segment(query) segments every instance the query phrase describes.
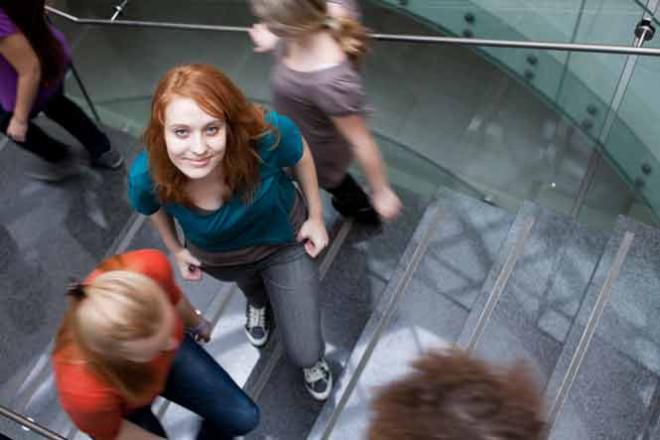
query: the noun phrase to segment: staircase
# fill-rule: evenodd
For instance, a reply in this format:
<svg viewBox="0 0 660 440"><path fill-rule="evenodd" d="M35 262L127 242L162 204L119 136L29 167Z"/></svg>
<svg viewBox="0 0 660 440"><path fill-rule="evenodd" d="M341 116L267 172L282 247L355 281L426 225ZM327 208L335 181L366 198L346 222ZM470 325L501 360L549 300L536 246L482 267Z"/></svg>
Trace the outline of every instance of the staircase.
<svg viewBox="0 0 660 440"><path fill-rule="evenodd" d="M55 391L49 358L52 347L49 343L60 320L66 304L61 288L71 276L85 276L103 256L141 248L164 248L154 229L144 217L134 214L125 200L125 172L92 173L63 185L51 186L33 183L21 174L33 158L9 144L2 152L6 161L17 164L0 175L10 192L2 192L7 209L2 212L2 225L8 232L0 235L5 250L0 261L6 266L6 290L14 296L7 298L20 314L12 318L3 334L7 339L1 368L6 370L0 390L2 404L66 438L88 438L77 431L59 405ZM391 170L392 178L407 207L405 215L397 222L382 229L368 229L340 221L324 195L326 221L333 239L329 249L318 259L323 280L323 297L329 360L337 367L345 361L386 284L422 214L438 180L474 195L478 194L434 165L415 156L396 143L381 139L384 153L394 165ZM301 372L290 368L284 359L277 335L261 352L248 344L243 332L245 302L242 293L232 284L221 283L205 275L201 282L193 283L178 279L194 306L200 309L214 324L213 338L206 348L231 375L262 405L278 400L278 389L292 389L301 398L297 406L302 410L312 403L303 388ZM196 425L195 415L176 405L159 400L153 408L161 418L171 438L181 439L192 438ZM123 148L129 163L140 145L130 134L107 128L114 144ZM13 438L38 438L37 434L0 418L0 433ZM14 319L32 323L34 340L15 334ZM308 431L315 419L311 416L300 429ZM66 143L75 144L65 133L55 133ZM267 430L273 422L265 415L262 427ZM24 349L10 345L12 341L24 344ZM321 409L318 404L313 415Z"/></svg>
<svg viewBox="0 0 660 440"><path fill-rule="evenodd" d="M396 270L352 352L332 398L326 403L307 437L313 439L364 438L369 422L369 405L374 389L408 372L410 362L426 351L456 345L496 364L507 364L519 357L527 361L535 373L538 384L545 390L551 439L561 440L606 439L660 439L660 325L656 317L660 309L660 232L621 216L610 236L588 230L565 217L526 201L514 219L504 212L453 192L440 191L425 213Z"/></svg>
<svg viewBox="0 0 660 440"><path fill-rule="evenodd" d="M262 407L262 423L247 439L363 438L369 422L369 404L374 389L408 372L410 362L426 351L458 345L496 364L506 364L520 357L528 362L545 392L552 439L655 439L660 435L660 323L655 319L660 311L660 232L621 216L610 236L589 229L562 215L525 201L516 215L443 187L430 199L399 187L407 210L400 220L381 229L371 229L340 221L328 206L326 222L331 226L332 244L319 260L328 358L336 376L336 389L324 405L314 402L303 388L300 372L286 361L277 334L261 352L248 344L242 332L244 297L235 287L206 277L199 283L180 282L191 299L216 326L208 350ZM46 353L36 359L32 369L4 385L2 390L20 412L67 438L87 438L76 431L57 404ZM150 247L163 248L157 235L143 217L128 216L108 252ZM159 400L154 407L172 439L192 439L197 425L196 416L173 404ZM15 430L11 438L36 438L34 433Z"/></svg>

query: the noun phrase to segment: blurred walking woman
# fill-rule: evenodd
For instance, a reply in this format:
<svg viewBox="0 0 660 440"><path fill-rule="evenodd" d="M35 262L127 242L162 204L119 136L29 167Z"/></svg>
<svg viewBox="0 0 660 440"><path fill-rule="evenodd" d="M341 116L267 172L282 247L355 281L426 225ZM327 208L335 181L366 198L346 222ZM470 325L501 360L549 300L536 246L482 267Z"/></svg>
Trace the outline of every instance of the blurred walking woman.
<svg viewBox="0 0 660 440"><path fill-rule="evenodd" d="M367 125L365 96L361 77L356 67L366 49L366 32L356 19L356 8L351 0L334 0L328 3L324 0L251 0L252 10L263 23L252 27L251 34L257 51L275 50L276 63L271 73L271 82L274 104L277 111L292 118L310 144L319 176L320 185L332 194L333 206L343 215L367 223L378 223L379 217L392 220L401 209L401 202L388 183L385 166L376 143ZM347 172L354 157L363 170L370 189L369 197Z"/></svg>
<svg viewBox="0 0 660 440"><path fill-rule="evenodd" d="M312 259L328 244L315 170L309 149L294 124L287 118L272 112L268 113L248 101L229 79L214 67L206 65L184 65L172 69L161 79L153 98L150 122L145 133L146 150L138 155L130 171L129 197L136 211L151 217L165 244L175 257L184 278L197 281L204 271L221 280L236 282L247 298L245 331L250 342L257 347L263 346L269 338L271 305L281 333L285 349L291 361L303 369L306 388L317 399L325 399L330 392L332 380L329 367L323 358L324 348L321 332L318 272ZM303 192L299 193L283 168L291 168ZM185 237L185 245L178 240L173 219L178 221Z"/></svg>
<svg viewBox="0 0 660 440"><path fill-rule="evenodd" d="M69 292L71 302L57 337L53 360L57 388L62 406L80 430L99 440L113 439L130 440L165 438L166 434L150 408L155 396L160 395L187 408L201 416L203 420L197 439L223 439L245 434L257 426L259 413L256 406L228 375L193 339L209 341L211 327L208 321L197 315L175 282L167 257L157 250L139 250L115 256L105 261L81 283L72 287ZM184 337L184 327L189 330Z"/></svg>
<svg viewBox="0 0 660 440"><path fill-rule="evenodd" d="M68 131L83 144L89 153L92 165L116 169L124 162L121 154L111 148L109 140L75 103L63 95L63 79L71 61L70 49L62 33L47 24L44 7L44 0L1 0L0 5L0 130L22 147L44 160L42 169L32 172L33 176L48 180L56 180L66 177L74 169L69 160L69 151L67 146L49 136L30 121L41 111Z"/></svg>

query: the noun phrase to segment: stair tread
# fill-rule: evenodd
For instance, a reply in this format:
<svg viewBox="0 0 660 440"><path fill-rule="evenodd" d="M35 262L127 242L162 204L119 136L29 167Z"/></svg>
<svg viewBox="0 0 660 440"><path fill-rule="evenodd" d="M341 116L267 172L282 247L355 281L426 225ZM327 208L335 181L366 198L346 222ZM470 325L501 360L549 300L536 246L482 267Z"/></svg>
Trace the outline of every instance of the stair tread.
<svg viewBox="0 0 660 440"><path fill-rule="evenodd" d="M449 347L456 341L514 218L502 210L447 190L441 190L427 212L437 209L440 222L430 237L428 248L405 290L397 307L382 333L354 390L348 389L348 383L367 347L385 307L389 295L393 295L396 285L404 274L404 269L424 232L431 224L428 213L423 219L389 284L381 304L365 328L348 362L348 367L340 379L334 399L327 402L308 438L319 438L335 413L338 400L344 395L348 400L341 412L330 438L363 438L368 421L369 402L375 388L407 372L411 361L428 349ZM473 264L461 265L462 260Z"/></svg>
<svg viewBox="0 0 660 440"><path fill-rule="evenodd" d="M632 244L610 292L610 296L574 379L567 391L565 403L558 415L551 433L551 439L616 439L647 435L641 438L656 438L660 428L657 416L660 410L660 327L657 318L660 307L659 285L660 273L660 231L626 218L620 217L604 252L578 316L576 325L570 334L560 361L565 370L570 361L569 354L578 343L594 305L611 268L617 251L626 231L635 234ZM553 385L561 382L564 376L561 369L552 376Z"/></svg>
<svg viewBox="0 0 660 440"><path fill-rule="evenodd" d="M519 211L518 217L535 217L535 222L517 263L488 322L484 328L483 335L474 351L478 356L494 363L508 365L512 360L523 359L535 372L539 383L544 387L550 379L591 278L606 242L606 236L578 225L575 221L564 215L548 210L526 201Z"/></svg>
<svg viewBox="0 0 660 440"><path fill-rule="evenodd" d="M336 378L348 358L354 345L395 268L426 206L426 201L402 189L400 193L406 208L402 217L392 224L384 226L381 233L370 228L354 226L322 284L323 331L327 344L327 356ZM260 426L246 438L260 438L266 435L272 438L304 438L311 427L322 406L311 398L304 389L301 371L289 364L284 356L278 362L257 401L262 409L262 420Z"/></svg>

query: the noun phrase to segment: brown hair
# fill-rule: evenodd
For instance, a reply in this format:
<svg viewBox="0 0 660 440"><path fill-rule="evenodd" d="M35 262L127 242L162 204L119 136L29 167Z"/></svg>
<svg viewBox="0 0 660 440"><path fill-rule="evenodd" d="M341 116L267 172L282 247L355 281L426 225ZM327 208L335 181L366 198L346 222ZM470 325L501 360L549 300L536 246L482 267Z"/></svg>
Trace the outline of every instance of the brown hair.
<svg viewBox="0 0 660 440"><path fill-rule="evenodd" d="M141 402L154 392L154 377L148 363L133 362L123 358L123 344L128 341L149 337L156 334L164 319L162 303L167 300L166 294L157 283L145 275L135 272L115 269L100 274L87 284L75 284L69 289L70 304L56 338L54 351L57 352L73 344L96 375L119 390L122 395L130 401ZM109 266L120 263L110 260Z"/></svg>
<svg viewBox="0 0 660 440"><path fill-rule="evenodd" d="M367 45L368 37L366 29L357 20L345 16L339 17L329 15L326 0L251 0L252 9L257 16L264 21L272 31L278 35L295 37L306 33L324 29L328 30L344 52L353 62L359 62L367 51Z"/></svg>
<svg viewBox="0 0 660 440"><path fill-rule="evenodd" d="M237 192L242 194L244 200L248 200L259 182L259 157L256 151L257 140L274 129L264 121L264 110L248 101L241 91L237 88L227 76L213 66L204 64L191 64L178 66L168 71L159 82L152 100L150 120L143 136L149 156L149 167L161 202L171 202L189 205L190 201L185 191L185 183L188 178L169 160L164 135L165 110L174 97L184 97L193 99L207 114L223 120L227 127L227 139L225 156L220 164L228 191L227 197Z"/></svg>
<svg viewBox="0 0 660 440"><path fill-rule="evenodd" d="M536 440L542 438L544 425L540 395L525 367L519 364L509 370L497 373L482 362L457 351L445 354L435 353L424 356L413 364L415 371L409 376L382 389L373 403L375 415L369 430L369 440L411 440L416 439L461 440Z"/></svg>

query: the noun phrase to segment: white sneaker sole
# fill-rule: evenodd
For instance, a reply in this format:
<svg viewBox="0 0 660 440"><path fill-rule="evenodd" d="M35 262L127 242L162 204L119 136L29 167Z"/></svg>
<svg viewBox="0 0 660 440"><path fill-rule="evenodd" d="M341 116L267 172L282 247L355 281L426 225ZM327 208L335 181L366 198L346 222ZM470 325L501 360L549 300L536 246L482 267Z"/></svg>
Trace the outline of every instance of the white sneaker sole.
<svg viewBox="0 0 660 440"><path fill-rule="evenodd" d="M264 346L268 341L270 333L270 331L266 332L264 337L259 339L253 337L244 326L244 331L251 345L256 346L254 347L260 348Z"/></svg>
<svg viewBox="0 0 660 440"><path fill-rule="evenodd" d="M323 393L319 393L312 390L305 381L305 387L309 393L315 400L319 401L323 401L327 400L331 393L333 388L333 376L331 372L329 379L327 389Z"/></svg>

